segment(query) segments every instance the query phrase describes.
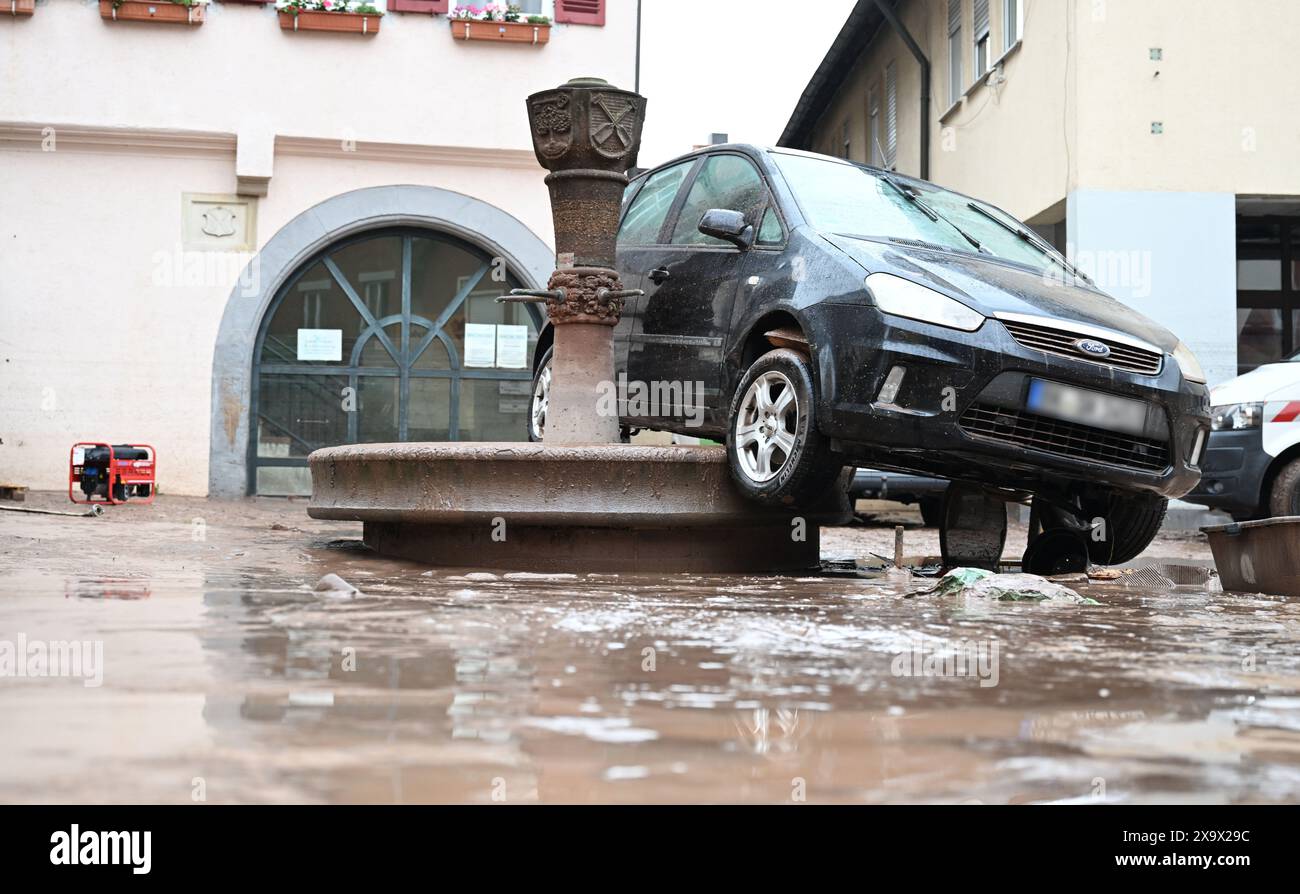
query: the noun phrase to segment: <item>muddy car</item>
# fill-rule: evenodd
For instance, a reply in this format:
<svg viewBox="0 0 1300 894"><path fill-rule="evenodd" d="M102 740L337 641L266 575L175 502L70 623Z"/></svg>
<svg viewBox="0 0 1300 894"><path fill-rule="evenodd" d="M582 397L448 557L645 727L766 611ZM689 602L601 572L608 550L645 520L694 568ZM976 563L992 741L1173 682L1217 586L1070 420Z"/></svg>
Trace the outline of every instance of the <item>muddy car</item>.
<svg viewBox="0 0 1300 894"><path fill-rule="evenodd" d="M624 425L726 440L732 476L745 495L767 504L802 505L820 497L846 465L931 475L975 484L1008 500L1033 499L1043 525L1084 529L1100 516L1110 531L1090 548L1094 562L1123 562L1144 550L1160 526L1168 500L1194 488L1209 426L1206 380L1192 352L1170 332L1100 291L1027 226L987 203L888 171L803 152L729 144L690 154L635 177L626 191L618 239L618 265L625 286L645 293L629 301L615 333L618 411ZM551 337L542 331L535 356L531 436L544 436Z"/></svg>

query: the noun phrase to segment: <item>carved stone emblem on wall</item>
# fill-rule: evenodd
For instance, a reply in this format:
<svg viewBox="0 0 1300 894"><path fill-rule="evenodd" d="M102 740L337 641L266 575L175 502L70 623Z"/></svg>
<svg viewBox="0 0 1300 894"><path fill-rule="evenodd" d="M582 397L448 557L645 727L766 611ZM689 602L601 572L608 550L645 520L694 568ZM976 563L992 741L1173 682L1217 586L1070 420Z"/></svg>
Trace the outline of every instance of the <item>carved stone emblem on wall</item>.
<svg viewBox="0 0 1300 894"><path fill-rule="evenodd" d="M252 197L220 194L182 193L182 241L185 248L192 250L233 251L253 251L256 247L256 199Z"/></svg>
<svg viewBox="0 0 1300 894"><path fill-rule="evenodd" d="M232 236L236 231L236 213L226 206L217 205L202 212L202 222L201 229L203 233L217 238Z"/></svg>

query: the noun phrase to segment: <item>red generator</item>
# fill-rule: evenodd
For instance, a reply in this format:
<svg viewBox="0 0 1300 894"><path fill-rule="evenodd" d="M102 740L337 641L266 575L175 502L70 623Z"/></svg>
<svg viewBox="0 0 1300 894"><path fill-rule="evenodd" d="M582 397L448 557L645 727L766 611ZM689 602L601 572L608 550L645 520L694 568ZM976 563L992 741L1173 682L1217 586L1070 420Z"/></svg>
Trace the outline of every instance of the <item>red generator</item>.
<svg viewBox="0 0 1300 894"><path fill-rule="evenodd" d="M149 504L153 502L155 495L156 452L151 445L111 445L106 443L80 442L72 446L70 457L69 497L75 503L97 503L122 504L132 497ZM85 498L78 498L75 492L78 486Z"/></svg>

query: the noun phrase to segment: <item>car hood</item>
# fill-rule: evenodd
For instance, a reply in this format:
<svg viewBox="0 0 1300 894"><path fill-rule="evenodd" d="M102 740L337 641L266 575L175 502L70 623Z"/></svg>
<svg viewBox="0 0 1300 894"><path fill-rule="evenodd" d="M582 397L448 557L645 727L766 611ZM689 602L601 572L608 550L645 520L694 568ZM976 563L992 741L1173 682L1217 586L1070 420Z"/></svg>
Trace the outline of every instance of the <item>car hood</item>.
<svg viewBox="0 0 1300 894"><path fill-rule="evenodd" d="M1166 351L1173 351L1179 340L1171 332L1124 304L1093 289L1052 278L1000 260L983 258L975 255L850 236L823 234L827 241L857 261L868 273L885 272L903 277L951 295L990 317L1002 312L1035 315L1099 326L1142 339Z"/></svg>
<svg viewBox="0 0 1300 894"><path fill-rule="evenodd" d="M1211 403L1215 406L1253 402L1266 402L1270 400L1289 400L1300 396L1300 362L1281 362L1262 366L1214 387L1211 392Z"/></svg>

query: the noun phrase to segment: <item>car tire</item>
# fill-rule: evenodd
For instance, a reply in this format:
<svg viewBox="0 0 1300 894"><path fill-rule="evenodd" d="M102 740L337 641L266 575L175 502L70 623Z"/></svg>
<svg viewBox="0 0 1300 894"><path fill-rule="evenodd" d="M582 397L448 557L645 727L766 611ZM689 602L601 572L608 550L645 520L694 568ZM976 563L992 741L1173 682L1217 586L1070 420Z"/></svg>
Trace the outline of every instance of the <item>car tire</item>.
<svg viewBox="0 0 1300 894"><path fill-rule="evenodd" d="M1162 497L1133 494L1112 493L1104 498L1085 502L1083 508L1088 519L1101 518L1105 520L1107 536L1101 539L1088 538L1089 559L1097 565L1113 565L1130 561L1142 553L1153 540L1163 524L1169 503Z"/></svg>
<svg viewBox="0 0 1300 894"><path fill-rule="evenodd" d="M732 477L747 498L763 504L781 506L808 506L824 495L840 473L844 463L837 461L816 424L814 383L809 360L801 353L787 349L775 349L758 358L741 379L731 402L726 447Z"/></svg>
<svg viewBox="0 0 1300 894"><path fill-rule="evenodd" d="M1274 479L1270 488L1267 508L1270 517L1291 516L1300 515L1300 459L1295 459L1282 467Z"/></svg>
<svg viewBox="0 0 1300 894"><path fill-rule="evenodd" d="M553 347L548 347L534 373L532 381L532 389L527 420L529 442L540 442L544 439L545 426L549 397L552 365Z"/></svg>

